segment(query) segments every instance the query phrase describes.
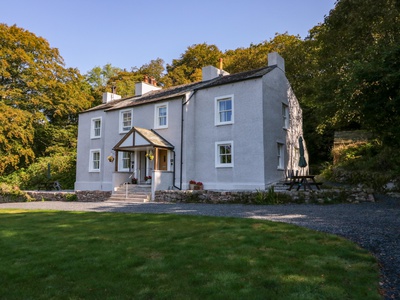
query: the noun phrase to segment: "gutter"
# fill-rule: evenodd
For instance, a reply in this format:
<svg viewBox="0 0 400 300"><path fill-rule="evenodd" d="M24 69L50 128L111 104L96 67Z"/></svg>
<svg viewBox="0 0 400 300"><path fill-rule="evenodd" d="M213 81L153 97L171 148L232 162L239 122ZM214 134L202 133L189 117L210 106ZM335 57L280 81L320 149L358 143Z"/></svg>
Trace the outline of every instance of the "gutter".
<svg viewBox="0 0 400 300"><path fill-rule="evenodd" d="M193 90L191 94L187 100L185 102L184 99L186 98L182 97L182 98L181 117L181 129L180 148L180 178L179 187L175 185L175 158L174 161L174 166L173 177L174 187L180 190L182 190L183 178L182 174L183 168L183 135L184 115L184 107L191 99L197 91L198 90ZM174 157L175 155L175 150L174 152Z"/></svg>

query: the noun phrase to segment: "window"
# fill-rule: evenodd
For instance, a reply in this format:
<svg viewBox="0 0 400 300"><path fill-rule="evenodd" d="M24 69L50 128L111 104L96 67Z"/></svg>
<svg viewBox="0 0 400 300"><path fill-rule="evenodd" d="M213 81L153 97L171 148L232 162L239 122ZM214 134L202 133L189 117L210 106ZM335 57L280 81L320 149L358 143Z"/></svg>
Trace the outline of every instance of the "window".
<svg viewBox="0 0 400 300"><path fill-rule="evenodd" d="M233 95L231 95L227 96L219 97L215 98L215 125L219 125L232 124L234 123L234 106Z"/></svg>
<svg viewBox="0 0 400 300"><path fill-rule="evenodd" d="M215 163L216 167L233 167L233 141L229 141L227 142L218 142L214 145L216 145L216 159Z"/></svg>
<svg viewBox="0 0 400 300"><path fill-rule="evenodd" d="M90 159L89 168L89 172L100 172L100 164L101 154L100 149L90 150Z"/></svg>
<svg viewBox="0 0 400 300"><path fill-rule="evenodd" d="M283 123L283 127L284 129L288 129L290 125L289 109L287 105L286 104L282 104L282 111Z"/></svg>
<svg viewBox="0 0 400 300"><path fill-rule="evenodd" d="M130 171L130 163L131 159L130 152L119 152L119 171Z"/></svg>
<svg viewBox="0 0 400 300"><path fill-rule="evenodd" d="M277 168L280 169L284 169L284 144L280 143L277 143Z"/></svg>
<svg viewBox="0 0 400 300"><path fill-rule="evenodd" d="M157 129L164 128L168 128L168 103L163 103L161 104L157 104L155 107L155 128L159 128Z"/></svg>
<svg viewBox="0 0 400 300"><path fill-rule="evenodd" d="M129 131L132 127L133 125L132 110L124 110L120 112L120 133L124 133Z"/></svg>
<svg viewBox="0 0 400 300"><path fill-rule="evenodd" d="M91 120L91 139L98 138L102 137L101 136L101 118L94 118L92 119Z"/></svg>

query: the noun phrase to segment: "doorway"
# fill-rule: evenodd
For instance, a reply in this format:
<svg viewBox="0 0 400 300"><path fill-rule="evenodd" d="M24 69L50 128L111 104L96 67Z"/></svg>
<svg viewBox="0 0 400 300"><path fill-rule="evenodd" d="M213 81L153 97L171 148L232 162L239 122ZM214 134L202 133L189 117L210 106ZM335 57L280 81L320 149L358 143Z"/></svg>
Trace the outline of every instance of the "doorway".
<svg viewBox="0 0 400 300"><path fill-rule="evenodd" d="M168 170L168 151L164 149L158 149L158 150L157 169L160 170L164 170L164 171Z"/></svg>
<svg viewBox="0 0 400 300"><path fill-rule="evenodd" d="M145 182L146 170L147 166L146 151L140 151L139 154L139 158L138 173L139 171L138 178L139 182Z"/></svg>

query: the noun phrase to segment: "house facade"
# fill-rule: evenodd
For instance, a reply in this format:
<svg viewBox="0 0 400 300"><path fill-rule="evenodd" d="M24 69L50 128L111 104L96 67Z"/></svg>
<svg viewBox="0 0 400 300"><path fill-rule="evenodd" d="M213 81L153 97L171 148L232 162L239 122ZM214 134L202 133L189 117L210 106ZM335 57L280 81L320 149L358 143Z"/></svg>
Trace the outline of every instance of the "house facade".
<svg viewBox="0 0 400 300"><path fill-rule="evenodd" d="M231 75L224 71L211 66L203 68L203 81L165 89L155 86L153 81L147 78L135 86L136 96L123 99L111 93L104 95L103 104L81 113L79 117L78 137L76 190L95 190L112 191L125 182L132 182L133 178L140 184L151 175L152 191L170 189L188 189L190 180L203 182L205 189L216 190L247 190L264 189L285 177L286 170L297 170L299 157L299 137L303 135L302 128L302 111L285 75L284 60L276 52L268 55L268 67Z"/></svg>

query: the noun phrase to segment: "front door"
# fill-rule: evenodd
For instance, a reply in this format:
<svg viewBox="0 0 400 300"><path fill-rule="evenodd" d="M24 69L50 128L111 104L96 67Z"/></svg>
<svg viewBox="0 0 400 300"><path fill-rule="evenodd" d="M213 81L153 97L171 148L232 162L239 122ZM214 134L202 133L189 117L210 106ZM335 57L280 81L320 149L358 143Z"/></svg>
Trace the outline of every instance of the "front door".
<svg viewBox="0 0 400 300"><path fill-rule="evenodd" d="M162 149L158 149L158 158L157 162L158 166L157 167L158 170L168 170L168 154L167 150Z"/></svg>
<svg viewBox="0 0 400 300"><path fill-rule="evenodd" d="M139 154L139 161L138 172L139 170L138 178L139 182L145 182L146 170L147 166L146 151L140 151Z"/></svg>

